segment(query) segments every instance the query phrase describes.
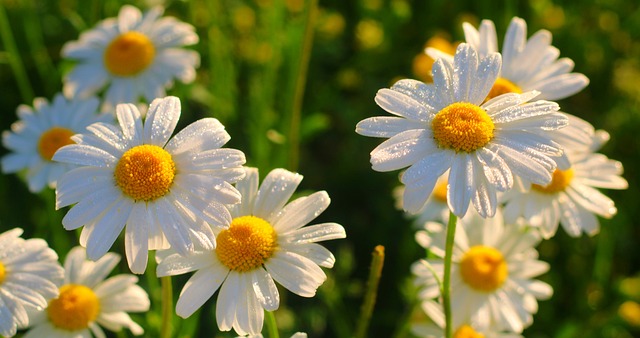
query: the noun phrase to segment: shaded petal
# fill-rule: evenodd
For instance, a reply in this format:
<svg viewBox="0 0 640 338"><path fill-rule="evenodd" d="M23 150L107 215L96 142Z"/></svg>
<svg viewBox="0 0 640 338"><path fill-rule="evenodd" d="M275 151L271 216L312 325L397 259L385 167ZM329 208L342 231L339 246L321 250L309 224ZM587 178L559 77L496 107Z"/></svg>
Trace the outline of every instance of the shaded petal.
<svg viewBox="0 0 640 338"><path fill-rule="evenodd" d="M144 135L143 140L145 144L152 144L161 147L163 147L172 134L178 122L181 112L181 107L180 100L176 97L170 96L168 97L155 99L151 104L147 113L144 125Z"/></svg>

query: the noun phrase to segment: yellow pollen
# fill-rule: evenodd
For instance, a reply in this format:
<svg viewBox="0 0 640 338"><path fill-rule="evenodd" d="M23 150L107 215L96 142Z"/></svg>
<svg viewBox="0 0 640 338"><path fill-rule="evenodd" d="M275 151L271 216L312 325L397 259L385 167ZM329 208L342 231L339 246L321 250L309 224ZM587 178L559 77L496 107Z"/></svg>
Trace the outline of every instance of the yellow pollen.
<svg viewBox="0 0 640 338"><path fill-rule="evenodd" d="M468 325L462 325L462 326L458 328L455 332L453 336L453 338L482 338L486 337L483 334L476 332L473 328Z"/></svg>
<svg viewBox="0 0 640 338"><path fill-rule="evenodd" d="M129 31L115 38L107 47L104 53L104 64L108 71L114 75L126 77L135 75L146 69L152 62L155 56L155 48L151 40L145 35L141 33L133 31Z"/></svg>
<svg viewBox="0 0 640 338"><path fill-rule="evenodd" d="M124 193L135 200L150 201L165 195L169 190L173 182L176 171L175 164L170 154L160 147L153 145L141 145L132 148L125 152L118 162L114 172L115 181Z"/></svg>
<svg viewBox="0 0 640 338"><path fill-rule="evenodd" d="M503 94L510 93L516 93L521 94L522 92L521 88L512 82L504 78L500 77L495 81L489 93L483 102L485 102L493 98Z"/></svg>
<svg viewBox="0 0 640 338"><path fill-rule="evenodd" d="M70 139L76 133L66 128L58 127L52 127L52 128L41 134L38 144L38 151L42 158L46 160L50 161L57 150L66 145L72 144L76 143Z"/></svg>
<svg viewBox="0 0 640 338"><path fill-rule="evenodd" d="M6 270L4 265L0 261L0 286L3 283L6 277Z"/></svg>
<svg viewBox="0 0 640 338"><path fill-rule="evenodd" d="M445 179L443 180L439 180L436 184L432 193L432 194L438 201L443 203L447 203L447 197L448 181L449 180Z"/></svg>
<svg viewBox="0 0 640 338"><path fill-rule="evenodd" d="M434 138L441 148L452 149L458 152L462 151L470 153L484 146L493 138L494 124L484 109L474 104L463 102L458 102L450 105L438 112L432 121L432 127Z"/></svg>
<svg viewBox="0 0 640 338"><path fill-rule="evenodd" d="M68 284L61 287L59 297L50 301L47 310L48 317L52 324L58 328L70 331L85 329L96 319L99 313L100 305L99 299L91 289L83 285Z"/></svg>
<svg viewBox="0 0 640 338"><path fill-rule="evenodd" d="M228 268L239 272L246 272L260 267L265 261L271 257L277 248L277 235L272 227L268 222L261 218L253 216L244 216L233 219L229 228L220 232L217 238L216 254L219 260Z"/></svg>
<svg viewBox="0 0 640 338"><path fill-rule="evenodd" d="M542 193L549 194L554 194L565 190L566 187L570 185L574 175L574 172L572 168L568 168L570 169L564 171L557 169L553 172L552 179L550 183L546 186L541 186L536 184L532 184L532 189Z"/></svg>
<svg viewBox="0 0 640 338"><path fill-rule="evenodd" d="M492 292L500 287L508 277L508 268L501 252L493 248L481 245L477 245L470 248L465 254L460 262L460 270L463 281L473 289L479 291L488 292Z"/></svg>

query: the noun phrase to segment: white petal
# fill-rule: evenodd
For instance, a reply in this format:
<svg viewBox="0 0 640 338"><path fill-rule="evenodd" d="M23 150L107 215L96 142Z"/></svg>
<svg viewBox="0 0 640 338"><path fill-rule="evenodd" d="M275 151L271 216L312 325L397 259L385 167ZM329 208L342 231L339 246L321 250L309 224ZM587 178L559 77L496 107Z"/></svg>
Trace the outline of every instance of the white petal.
<svg viewBox="0 0 640 338"><path fill-rule="evenodd" d="M194 154L204 150L220 148L230 140L229 134L225 131L224 127L217 119L211 118L204 118L190 124L175 135L167 144L165 149L173 155L181 154L187 152Z"/></svg>
<svg viewBox="0 0 640 338"><path fill-rule="evenodd" d="M299 229L310 222L321 214L330 204L330 199L328 195L325 191L319 191L308 196L299 198L286 205L282 210L271 219L271 223L278 234L285 234L293 230Z"/></svg>
<svg viewBox="0 0 640 338"><path fill-rule="evenodd" d="M151 104L147 113L144 125L144 135L143 140L145 144L152 144L161 147L163 147L172 134L178 122L181 112L181 107L180 100L176 97L168 96L170 97L155 99Z"/></svg>
<svg viewBox="0 0 640 338"><path fill-rule="evenodd" d="M385 88L378 90L374 101L383 109L390 113L410 120L421 121L427 121L430 111L433 111L433 108L424 102L418 102L411 97L397 91Z"/></svg>
<svg viewBox="0 0 640 338"><path fill-rule="evenodd" d="M229 270L220 265L213 265L213 266L196 271L193 275L187 282L181 292L178 300L176 304L176 314L183 318L189 317L205 303L216 292L227 276Z"/></svg>
<svg viewBox="0 0 640 338"><path fill-rule="evenodd" d="M306 258L293 253L285 252L275 252L277 253L266 262L265 267L271 276L279 283L292 292L304 297L313 297L318 287L326 280L326 276L323 271L319 268L317 264Z"/></svg>
<svg viewBox="0 0 640 338"><path fill-rule="evenodd" d="M133 273L140 274L144 272L146 268L148 259L148 251L149 229L147 221L148 217L147 212L146 203L134 203L133 207L126 223L125 236L125 250L128 264L130 269Z"/></svg>
<svg viewBox="0 0 640 338"><path fill-rule="evenodd" d="M415 163L424 157L434 152L437 148L429 130L421 129L418 130L408 130L398 134L387 140L374 149L371 153L371 160L372 168L377 171L390 171L400 169L406 167Z"/></svg>
<svg viewBox="0 0 640 338"><path fill-rule="evenodd" d="M274 311L278 309L280 301L278 290L271 276L262 268L258 268L251 272L251 284L252 286L258 301L265 310L270 311Z"/></svg>
<svg viewBox="0 0 640 338"><path fill-rule="evenodd" d="M116 113L119 124L122 130L124 139L131 140L132 144L137 145L142 144L143 128L140 112L136 106L132 104L119 104L116 108Z"/></svg>
<svg viewBox="0 0 640 338"><path fill-rule="evenodd" d="M356 133L364 136L385 138L389 138L405 130L418 129L423 129L428 126L423 122L397 117L379 116L365 119L359 122L356 126Z"/></svg>
<svg viewBox="0 0 640 338"><path fill-rule="evenodd" d="M90 260L95 260L103 256L111 247L123 229L132 208L132 203L128 200L124 199L120 199L113 204L103 213L101 217L96 223L93 231L87 242L87 255Z"/></svg>
<svg viewBox="0 0 640 338"><path fill-rule="evenodd" d="M111 167L115 165L118 159L117 159L111 154L106 151L90 146L78 144L73 144L62 147L57 150L52 159L54 161L69 163L78 165L82 165L100 167Z"/></svg>
<svg viewBox="0 0 640 338"><path fill-rule="evenodd" d="M304 177L299 174L290 172L283 169L274 169L265 177L256 195L253 214L266 220L271 220L272 216L278 213L290 198Z"/></svg>
<svg viewBox="0 0 640 338"><path fill-rule="evenodd" d="M346 238L346 233L343 227L336 223L324 223L316 225L307 226L291 232L288 235L282 236L282 240L292 243L300 244L317 242L334 239Z"/></svg>

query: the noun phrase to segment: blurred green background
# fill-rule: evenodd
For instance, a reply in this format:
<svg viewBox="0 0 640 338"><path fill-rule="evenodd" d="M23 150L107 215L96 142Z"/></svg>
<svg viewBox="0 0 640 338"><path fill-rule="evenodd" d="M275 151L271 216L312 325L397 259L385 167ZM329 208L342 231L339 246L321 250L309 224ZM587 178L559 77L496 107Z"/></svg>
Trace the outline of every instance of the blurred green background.
<svg viewBox="0 0 640 338"><path fill-rule="evenodd" d="M315 221L336 221L345 227L349 238L324 244L337 256L337 264L315 298L304 299L282 290L282 307L275 313L283 336L301 330L313 337L350 337L356 327L373 248L379 244L386 247L386 259L369 337L410 337L409 323L424 319L416 305L409 266L425 253L414 241L411 220L395 209L391 191L398 185L397 172L379 173L370 169L369 153L381 140L358 136L354 131L357 122L367 117L386 114L373 101L376 91L401 78L422 78L426 64L418 56L428 40L436 35L450 41L463 41L461 23L467 21L477 25L483 18L495 21L500 42L513 15L526 19L530 35L539 29L549 29L562 56L575 60L575 70L588 76L592 82L584 91L559 102L563 111L574 114L611 133L611 141L600 151L624 164L629 190L605 192L615 201L619 212L612 220L601 220L602 232L594 237L570 238L562 232L539 246L541 259L551 264L551 271L540 278L554 286L554 298L539 303L539 311L524 335L531 338L558 337L640 337L640 229L635 220L640 218L638 181L640 138L640 4L637 0L530 1L360 0L310 0L80 1L1 0L0 17L0 130L7 130L16 119L15 110L19 104L31 105L34 97L52 98L61 88L61 76L74 65L60 59L60 47L104 18L116 16L121 5L129 2L144 10L157 3L166 6L166 14L195 25L201 41L193 47L202 57L195 84L178 84L168 92L181 98L184 111L178 129L203 116L217 117L233 137L227 146L245 151L249 165L259 167L263 177L271 168L284 167L305 175L298 194L325 189L333 199L330 208ZM1 175L0 186L0 231L22 226L26 237L42 237L63 257L77 242L77 233L64 231L60 222L66 210L55 211L53 190L31 195L18 175ZM233 333L218 333L214 318L215 297L187 321L174 317L175 337L231 337ZM141 283L152 296L152 312L133 316L145 329L147 336L157 336L160 325L159 283L151 265ZM189 276L174 278L175 297ZM121 240L111 250L123 253ZM127 273L126 263L121 263L120 272ZM113 336L127 337L128 331ZM8 151L0 147L0 156Z"/></svg>

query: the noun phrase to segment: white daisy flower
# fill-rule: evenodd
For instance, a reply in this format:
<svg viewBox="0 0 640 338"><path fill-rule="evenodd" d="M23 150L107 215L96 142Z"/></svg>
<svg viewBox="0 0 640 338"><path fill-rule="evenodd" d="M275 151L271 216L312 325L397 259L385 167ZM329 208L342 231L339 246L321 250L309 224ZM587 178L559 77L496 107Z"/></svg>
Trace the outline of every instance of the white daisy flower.
<svg viewBox="0 0 640 338"><path fill-rule="evenodd" d="M116 332L126 328L130 330L134 335L141 335L145 330L132 320L127 312L145 312L149 310L150 304L148 295L140 286L136 285L138 277L128 274L121 274L105 279L116 266L120 260L120 256L113 253L108 253L95 262L86 260L86 253L83 247L75 247L67 255L64 265L65 270L64 283L60 288L60 293L58 297L50 299L47 309L31 314L30 328L23 338L30 338L53 337L57 338L96 337L105 337L105 333L99 325Z"/></svg>
<svg viewBox="0 0 640 338"><path fill-rule="evenodd" d="M539 261L535 247L541 239L537 232L515 225L505 225L501 213L497 212L493 218L484 219L471 210L468 215L460 219L456 231L452 256L451 279L451 311L461 318L467 318L478 328L491 328L519 333L532 322L532 313L537 312L537 299L548 299L553 291L547 283L531 279L549 270L549 265L545 262ZM429 223L426 231L421 231L416 236L417 242L439 258L418 261L412 267L412 271L416 278L415 283L422 287L419 296L423 300L436 299L440 297L440 289L438 281L443 279L446 232L441 224Z"/></svg>
<svg viewBox="0 0 640 338"><path fill-rule="evenodd" d="M469 318L463 319L456 313L452 313L453 338L524 338L520 334L512 333L498 329L487 327L482 323L477 324L472 322ZM421 306L422 310L427 314L431 322L412 324L411 329L412 333L419 337L432 338L444 338L445 317L442 305L430 299L422 301Z"/></svg>
<svg viewBox="0 0 640 338"><path fill-rule="evenodd" d="M104 107L108 109L119 103L136 102L141 95L149 102L156 98L165 96L165 88L171 87L174 77L187 84L195 79L195 69L199 64L199 56L197 52L180 48L199 42L193 26L170 17L160 18L164 10L160 7L155 7L143 14L139 9L129 5L124 5L116 18L109 18L99 23L96 28L82 34L78 41L69 42L62 47L62 57L76 60L78 64L64 78L64 92L67 97L93 95L107 86Z"/></svg>
<svg viewBox="0 0 640 338"><path fill-rule="evenodd" d="M552 181L546 185L540 185L523 182L521 189L513 189L505 195L505 217L508 223L513 223L521 217L530 225L538 228L545 239L553 237L560 223L570 236L579 237L583 232L591 236L599 232L600 227L596 215L606 218L612 218L617 212L614 202L595 188L618 189L626 189L629 183L620 176L624 170L620 162L608 159L605 155L595 153L608 139L608 134L603 131L594 132L593 127L585 121L572 116L568 127L553 133L554 139L564 147L569 160L569 167L554 170Z"/></svg>
<svg viewBox="0 0 640 338"><path fill-rule="evenodd" d="M432 192L422 208L415 214L406 213L410 216L414 218L414 223L418 228L422 228L425 223L429 221L434 221L445 222L448 220L449 212L447 201L448 172L446 172L440 176L436 182ZM402 210L404 202L403 203L404 186L399 186L392 192L396 201L396 207Z"/></svg>
<svg viewBox="0 0 640 338"><path fill-rule="evenodd" d="M46 186L55 188L58 177L76 166L51 161L54 154L61 146L73 143L71 136L85 131L87 126L95 122L101 121L106 122L113 118L107 114L101 115L96 114L99 102L97 98L68 100L58 93L50 104L45 98L35 98L33 108L21 104L16 111L20 120L12 124L11 131L4 131L2 135L3 145L12 152L4 156L1 161L3 173L14 173L27 168L27 179L29 190L34 193L40 191Z"/></svg>
<svg viewBox="0 0 640 338"><path fill-rule="evenodd" d="M313 297L318 287L325 281L326 275L319 266L331 268L335 260L333 254L315 242L346 237L344 227L335 223L327 223L305 226L319 215L329 206L330 198L324 190L287 202L301 181L303 176L281 169L270 171L258 189L258 169L246 168L247 176L236 184L242 195L242 204L230 206L232 217L229 228L221 231L217 228L217 247L213 250L204 250L184 256L167 253L158 265L157 276L175 275L196 271L183 288L175 309L179 316L186 318L195 312L220 288L216 308L216 318L220 330L227 331L233 328L238 335L259 334L263 325L264 311L274 311L279 307L280 299L274 280L292 292L303 297Z"/></svg>
<svg viewBox="0 0 640 338"><path fill-rule="evenodd" d="M72 230L84 226L79 242L86 248L89 259L96 260L107 252L125 226L125 249L129 266L134 273L142 273L146 270L148 250L166 249L169 245L182 255L194 249L194 243L212 250L215 246L215 237L209 225L220 226L228 223L231 217L224 205L240 202L240 194L231 184L243 176L244 153L236 149L220 149L230 138L223 125L215 118L205 118L192 123L171 138L181 113L180 100L174 97L153 100L143 123L138 109L132 104L118 104L116 111L120 128L101 123L88 126L88 133L71 137L76 143L62 148L53 156L56 161L80 165L60 178L56 192L56 209L75 204L62 220L65 229Z"/></svg>
<svg viewBox="0 0 640 338"><path fill-rule="evenodd" d="M16 228L0 234L0 335L7 337L15 335L18 327L26 327L29 323L28 310L47 307L47 300L57 296L59 291L58 286L63 280L64 272L58 261L58 256L43 239L24 239L20 237L24 230Z"/></svg>
<svg viewBox="0 0 640 338"><path fill-rule="evenodd" d="M471 201L482 217L493 216L497 206L497 193L512 188L514 175L521 176L538 184L548 184L556 164L554 157L563 155L560 146L549 138L548 131L564 127L568 120L563 114L556 112L559 108L556 103L541 100L527 104L538 92L505 94L482 103L495 80L500 66L500 56L494 53L479 60L475 49L467 44L460 44L452 64L441 58L434 65L434 85L429 85L413 80L400 80L389 89L379 89L375 99L379 106L396 117L372 117L357 123L356 132L365 136L389 138L371 152L371 163L375 171L389 171L409 167L402 175L401 181L406 187L403 197L404 209L414 214L422 209L440 176L449 169L447 200L450 209L459 217L465 214Z"/></svg>
<svg viewBox="0 0 640 338"><path fill-rule="evenodd" d="M488 95L488 99L492 98L501 94L514 92L519 93L536 90L541 94L535 99L556 100L566 98L580 91L590 83L588 79L584 74L570 72L574 69L574 62L568 58L559 58L560 52L557 48L551 45L552 35L548 30L539 30L527 40L527 24L522 18L513 17L506 33L502 48L502 66L500 74ZM486 56L498 51L497 35L494 23L490 20L483 20L478 30L468 23L463 24L466 43L473 45L481 57ZM427 48L426 53L434 59L442 57L452 59L451 55L434 48Z"/></svg>

